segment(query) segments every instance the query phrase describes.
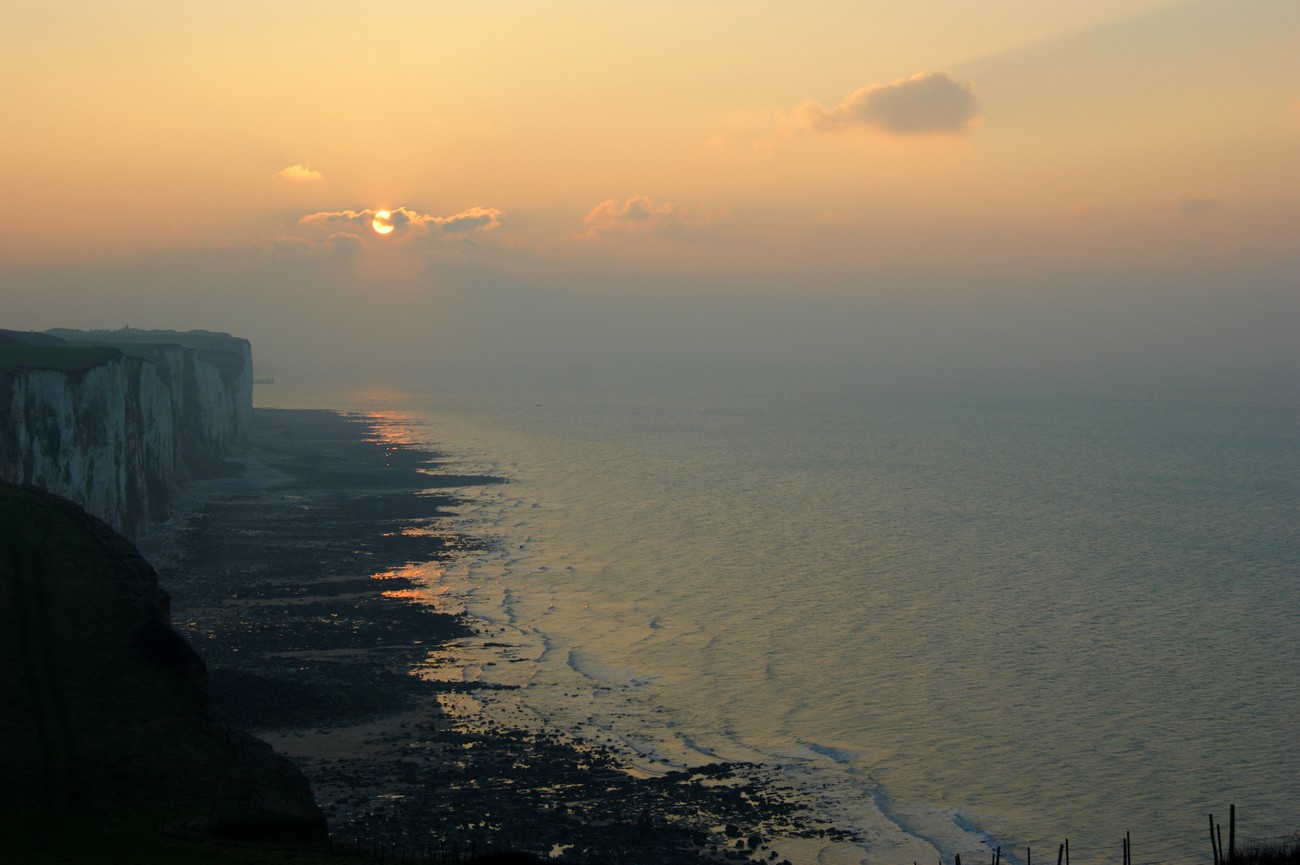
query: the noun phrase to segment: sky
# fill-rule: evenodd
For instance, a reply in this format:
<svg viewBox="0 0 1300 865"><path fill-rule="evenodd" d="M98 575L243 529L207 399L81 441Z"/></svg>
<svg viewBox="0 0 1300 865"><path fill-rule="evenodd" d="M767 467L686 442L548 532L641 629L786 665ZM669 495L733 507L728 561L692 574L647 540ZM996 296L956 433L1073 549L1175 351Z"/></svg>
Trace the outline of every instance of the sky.
<svg viewBox="0 0 1300 865"><path fill-rule="evenodd" d="M32 2L0 4L0 190L0 328L149 327L224 330L252 339L258 365L281 374L586 381L643 375L840 376L905 387L1007 383L1300 380L1300 3L1289 0L1091 0L1087 3L1028 0L805 0L801 2L434 2Z"/></svg>

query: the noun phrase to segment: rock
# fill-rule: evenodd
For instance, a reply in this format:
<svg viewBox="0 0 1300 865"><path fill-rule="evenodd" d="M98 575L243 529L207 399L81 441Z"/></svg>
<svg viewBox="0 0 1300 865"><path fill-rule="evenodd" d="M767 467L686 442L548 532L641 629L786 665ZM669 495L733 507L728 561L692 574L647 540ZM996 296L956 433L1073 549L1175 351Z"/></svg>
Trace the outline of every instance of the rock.
<svg viewBox="0 0 1300 865"><path fill-rule="evenodd" d="M172 490L185 478L218 475L232 470L225 457L247 445L252 419L252 357L249 342L223 333L126 330L114 331L57 331L42 335L0 330L0 480L36 486L77 502L129 538L141 538L150 523L167 520Z"/></svg>
<svg viewBox="0 0 1300 865"><path fill-rule="evenodd" d="M83 811L154 813L164 820L230 838L280 840L325 838L325 821L301 772L260 740L210 721L205 664L170 626L166 597L152 568L125 539L72 503L33 489L4 484L0 486L0 695L0 778L0 806L34 806L56 814Z"/></svg>

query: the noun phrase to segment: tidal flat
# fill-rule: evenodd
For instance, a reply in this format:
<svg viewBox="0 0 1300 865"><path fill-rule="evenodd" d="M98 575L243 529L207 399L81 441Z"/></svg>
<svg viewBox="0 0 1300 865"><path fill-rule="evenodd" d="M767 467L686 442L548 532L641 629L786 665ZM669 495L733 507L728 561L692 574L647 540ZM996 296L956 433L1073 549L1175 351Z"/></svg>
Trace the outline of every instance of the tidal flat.
<svg viewBox="0 0 1300 865"><path fill-rule="evenodd" d="M257 409L252 450L222 478L192 483L169 524L153 532L142 546L172 596L173 622L206 660L214 717L251 730L295 761L308 776L337 844L413 857L460 859L490 851L515 850L577 862L783 861L789 851L819 839L862 842L786 795L772 767L717 762L646 777L609 749L556 729L474 723L446 710L447 700L489 687L479 682L416 674L483 627L460 613L442 609L418 566L471 555L494 541L455 534L446 519L457 506L457 489L507 479L449 474L436 454L391 437L384 418L313 410Z"/></svg>

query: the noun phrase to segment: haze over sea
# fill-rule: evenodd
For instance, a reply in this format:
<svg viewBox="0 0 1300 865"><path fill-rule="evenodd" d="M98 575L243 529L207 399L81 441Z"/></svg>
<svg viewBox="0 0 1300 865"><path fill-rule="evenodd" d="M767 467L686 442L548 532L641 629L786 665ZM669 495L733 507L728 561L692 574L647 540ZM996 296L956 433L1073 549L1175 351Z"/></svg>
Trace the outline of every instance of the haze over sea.
<svg viewBox="0 0 1300 865"><path fill-rule="evenodd" d="M723 759L767 763L838 823L865 831L866 847L804 851L834 861L908 861L952 853L1051 856L1068 836L1074 862L1117 861L1126 829L1143 864L1207 859L1206 814L1225 823L1229 803L1237 805L1241 834L1259 838L1293 833L1300 803L1300 674L1300 465L1295 398L1285 390L1247 395L1182 391L1128 398L861 389L845 386L788 390L755 382L746 388L685 385L535 388L295 390L293 385L258 394L266 404L310 404L385 413L458 463L507 476L512 483L471 492L458 523L497 542L495 551L425 572L457 604L494 626L466 675L522 685L477 708L504 717L537 716L559 728L619 743L645 769Z"/></svg>

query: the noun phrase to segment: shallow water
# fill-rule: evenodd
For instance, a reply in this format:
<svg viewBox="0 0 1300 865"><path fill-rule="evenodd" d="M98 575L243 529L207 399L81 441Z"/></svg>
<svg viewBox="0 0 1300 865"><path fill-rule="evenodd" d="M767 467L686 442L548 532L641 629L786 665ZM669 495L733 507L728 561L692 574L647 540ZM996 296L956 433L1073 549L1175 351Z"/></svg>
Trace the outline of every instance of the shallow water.
<svg viewBox="0 0 1300 865"><path fill-rule="evenodd" d="M783 392L677 389L437 392L367 387L323 397L307 388L265 394L281 402L398 413L412 432L472 470L507 475L511 484L475 490L458 518L468 530L497 538L497 552L444 568L435 578L472 613L499 627L471 675L523 685L489 709L620 743L645 771L718 757L776 764L799 794L867 838L861 849L799 850L792 858L907 862L935 855L987 856L997 844L1011 860L1049 856L1069 837L1072 861L1117 860L1126 829L1142 864L1204 859L1207 813L1225 822L1229 803L1237 804L1239 838L1294 832L1300 812L1300 674L1300 475L1295 404L1287 398L1162 395L1140 399L868 392L846 388Z"/></svg>

